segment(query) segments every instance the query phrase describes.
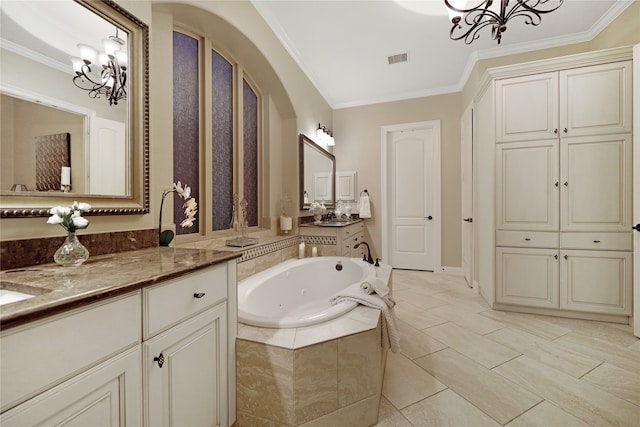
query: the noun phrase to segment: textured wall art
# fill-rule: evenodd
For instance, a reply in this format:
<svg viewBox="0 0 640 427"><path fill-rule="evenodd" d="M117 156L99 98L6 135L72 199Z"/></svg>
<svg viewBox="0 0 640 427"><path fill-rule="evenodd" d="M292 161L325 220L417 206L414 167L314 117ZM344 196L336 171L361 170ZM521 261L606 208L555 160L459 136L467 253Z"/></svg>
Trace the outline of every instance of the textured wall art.
<svg viewBox="0 0 640 427"><path fill-rule="evenodd" d="M63 166L70 167L70 133L62 133L35 137L36 139L36 189L39 191L59 191L61 188L61 169Z"/></svg>

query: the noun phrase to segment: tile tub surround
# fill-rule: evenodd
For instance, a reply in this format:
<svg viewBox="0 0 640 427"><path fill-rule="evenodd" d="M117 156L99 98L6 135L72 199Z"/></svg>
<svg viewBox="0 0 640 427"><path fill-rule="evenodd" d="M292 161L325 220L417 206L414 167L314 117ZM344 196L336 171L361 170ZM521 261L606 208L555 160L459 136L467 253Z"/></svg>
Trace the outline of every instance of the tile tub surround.
<svg viewBox="0 0 640 427"><path fill-rule="evenodd" d="M237 376L237 427L251 427L256 425L285 427L292 426L325 426L329 425L370 426L377 422L386 355L381 346L380 314L378 310L360 306L341 318L318 325L294 329L269 329L240 325L236 344Z"/></svg>
<svg viewBox="0 0 640 427"><path fill-rule="evenodd" d="M265 426L306 426L348 425L353 427L374 425L377 420L387 353L381 346L381 314L379 310L363 306L358 306L345 315L324 323L299 328L281 329L261 328L239 324L236 348L238 427ZM387 278L389 288L392 289L391 267L384 265L377 275Z"/></svg>
<svg viewBox="0 0 640 427"><path fill-rule="evenodd" d="M63 244L65 237L23 239L0 242L0 269L5 270L45 264L53 262L53 256L56 250ZM148 248L158 246L158 229L147 229L130 231L88 234L84 230L78 234L79 241L89 250L91 257L101 255Z"/></svg>
<svg viewBox="0 0 640 427"><path fill-rule="evenodd" d="M146 249L90 257L86 262L77 267L61 267L54 263L19 269L0 272L0 280L39 288L45 292L32 298L2 306L0 310L0 326L4 329L45 317L49 315L102 299L119 295L215 264L237 258L238 254L233 252L162 247L154 247Z"/></svg>

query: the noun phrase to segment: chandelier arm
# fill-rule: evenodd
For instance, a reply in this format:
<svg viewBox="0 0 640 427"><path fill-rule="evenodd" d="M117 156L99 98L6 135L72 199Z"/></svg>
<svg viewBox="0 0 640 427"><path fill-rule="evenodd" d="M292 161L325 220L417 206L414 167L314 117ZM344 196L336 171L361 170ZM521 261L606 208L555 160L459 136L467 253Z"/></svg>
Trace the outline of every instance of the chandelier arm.
<svg viewBox="0 0 640 427"><path fill-rule="evenodd" d="M485 10L490 11L488 8L490 3L494 2L492 1L494 0L482 0L481 3L474 7L468 8L459 8L455 6L452 5L449 1L450 0L444 0L445 4L449 9L465 14L470 12L477 11Z"/></svg>
<svg viewBox="0 0 640 427"><path fill-rule="evenodd" d="M454 24L451 29L450 34L450 38L454 40L459 40L464 39L466 44L470 44L476 40L480 37L478 32L485 27L490 25L495 27L496 23L493 21L481 21L481 22L474 24L469 28L460 35L453 35L457 28L462 29L462 27L458 24Z"/></svg>
<svg viewBox="0 0 640 427"><path fill-rule="evenodd" d="M526 24L536 26L540 24L542 20L542 16L538 13L527 10L525 11L517 11L513 13L509 17L509 19L520 17L524 18Z"/></svg>
<svg viewBox="0 0 640 427"><path fill-rule="evenodd" d="M518 5L513 8L515 10L519 6L531 12L533 12L539 15L544 14L550 13L558 9L563 4L564 0L558 0L558 5L550 9L542 10L535 8L539 5L548 3L551 0L535 0L535 5L529 6L528 3L532 0L516 0Z"/></svg>

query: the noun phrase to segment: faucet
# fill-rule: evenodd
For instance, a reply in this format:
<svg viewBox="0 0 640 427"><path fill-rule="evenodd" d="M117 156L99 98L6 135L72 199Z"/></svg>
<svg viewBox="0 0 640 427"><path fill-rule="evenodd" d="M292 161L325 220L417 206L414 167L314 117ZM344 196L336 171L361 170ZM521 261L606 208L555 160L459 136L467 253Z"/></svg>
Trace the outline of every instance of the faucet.
<svg viewBox="0 0 640 427"><path fill-rule="evenodd" d="M370 264L374 264L373 257L372 259L370 248L367 242L363 241L362 241L354 245L354 249L356 249L362 244L366 245L368 255L364 255L363 253L363 260L369 263Z"/></svg>

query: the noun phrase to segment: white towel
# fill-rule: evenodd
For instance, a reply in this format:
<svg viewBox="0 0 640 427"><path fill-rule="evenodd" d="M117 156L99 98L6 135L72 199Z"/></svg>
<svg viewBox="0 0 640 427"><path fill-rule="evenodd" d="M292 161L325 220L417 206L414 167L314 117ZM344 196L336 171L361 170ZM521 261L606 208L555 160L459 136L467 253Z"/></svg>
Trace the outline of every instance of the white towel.
<svg viewBox="0 0 640 427"><path fill-rule="evenodd" d="M396 304L395 300L389 295L389 288L385 283L383 279L376 277L376 273L372 272L360 285L360 291L368 295L376 294L392 309Z"/></svg>
<svg viewBox="0 0 640 427"><path fill-rule="evenodd" d="M360 218L371 218L371 212L369 196L365 194L365 195L360 196L358 213Z"/></svg>
<svg viewBox="0 0 640 427"><path fill-rule="evenodd" d="M354 284L335 294L330 300L331 304L336 304L342 301L351 301L362 305L380 310L382 314L382 322L381 326L382 332L382 345L384 350L391 348L392 352L396 353L400 352L400 336L395 323L395 315L393 309L381 298L376 294L367 294L361 291L360 284Z"/></svg>

